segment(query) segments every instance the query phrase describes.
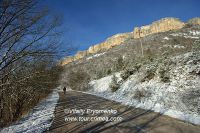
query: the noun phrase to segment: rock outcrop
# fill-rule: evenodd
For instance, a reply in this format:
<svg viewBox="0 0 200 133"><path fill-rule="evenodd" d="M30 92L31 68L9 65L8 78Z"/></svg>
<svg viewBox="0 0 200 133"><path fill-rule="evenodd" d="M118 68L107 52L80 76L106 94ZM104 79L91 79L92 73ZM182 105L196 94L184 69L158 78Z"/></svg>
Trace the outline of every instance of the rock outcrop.
<svg viewBox="0 0 200 133"><path fill-rule="evenodd" d="M106 50L111 48L117 45L120 45L122 43L128 38L132 36L132 33L120 33L122 34L117 34L109 38L104 42L90 47L89 48L87 51L88 54L91 54L96 53L102 50Z"/></svg>
<svg viewBox="0 0 200 133"><path fill-rule="evenodd" d="M63 66L70 63L74 61L74 57L73 56L69 56L61 60L59 64L62 66Z"/></svg>
<svg viewBox="0 0 200 133"><path fill-rule="evenodd" d="M193 18L188 21L188 24L196 25L200 25L200 18L196 18L198 17L194 18Z"/></svg>
<svg viewBox="0 0 200 133"><path fill-rule="evenodd" d="M74 56L74 60L77 60L86 56L87 55L87 51L78 51L76 55Z"/></svg>
<svg viewBox="0 0 200 133"><path fill-rule="evenodd" d="M82 58L88 55L93 54L99 52L103 50L107 50L117 45L119 45L125 41L127 39L132 36L133 38L133 34L132 32L130 33L125 33L117 34L107 39L103 42L99 44L97 44L93 46L89 47L89 49L85 51L78 51L74 56L70 56L66 58L63 59L60 63L61 66L65 65Z"/></svg>
<svg viewBox="0 0 200 133"><path fill-rule="evenodd" d="M185 24L178 19L174 18L164 18L158 21L153 22L152 24L140 27L135 27L133 34L134 32L134 38L138 38L146 36L152 34L161 32L165 32L166 31L179 29L184 27Z"/></svg>
<svg viewBox="0 0 200 133"><path fill-rule="evenodd" d="M74 56L70 56L66 58L61 61L60 65L65 65L82 58L88 55L93 54L99 52L103 50L107 50L113 47L121 44L129 38L133 38L138 39L136 38L144 37L151 34L163 32L180 29L182 28L187 24L200 25L200 18L194 18L189 20L186 24L183 22L176 18L163 18L163 19L153 22L152 24L140 27L135 27L133 32L117 34L109 38L103 42L102 43L91 46L88 50L84 51L80 51Z"/></svg>

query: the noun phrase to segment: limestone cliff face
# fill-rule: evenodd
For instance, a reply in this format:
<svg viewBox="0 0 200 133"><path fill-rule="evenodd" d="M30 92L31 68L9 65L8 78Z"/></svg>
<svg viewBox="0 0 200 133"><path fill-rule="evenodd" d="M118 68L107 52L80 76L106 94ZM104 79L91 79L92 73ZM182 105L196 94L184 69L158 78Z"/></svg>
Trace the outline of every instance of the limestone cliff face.
<svg viewBox="0 0 200 133"><path fill-rule="evenodd" d="M188 23L191 24L196 25L200 25L200 18L193 18L189 20Z"/></svg>
<svg viewBox="0 0 200 133"><path fill-rule="evenodd" d="M106 50L111 48L117 45L120 45L122 43L128 38L132 36L132 33L120 33L122 34L118 34L111 37L106 40L106 41L96 45L89 47L89 49L87 51L88 54L91 54L96 53L102 50Z"/></svg>
<svg viewBox="0 0 200 133"><path fill-rule="evenodd" d="M109 38L105 41L99 44L97 44L93 46L89 47L89 49L85 51L78 51L76 55L74 56L70 56L62 60L60 64L62 66L66 64L68 64L72 62L82 58L90 54L93 54L101 51L102 50L107 50L117 45L120 45L122 43L128 38L134 35L131 33L120 33L122 34L117 34Z"/></svg>
<svg viewBox="0 0 200 133"><path fill-rule="evenodd" d="M74 60L77 60L86 56L87 55L87 51L78 51L76 55L74 56Z"/></svg>
<svg viewBox="0 0 200 133"><path fill-rule="evenodd" d="M87 51L78 51L76 55L72 56L68 56L68 57L63 59L60 63L61 67L62 66L66 64L68 64L72 62L82 58L86 56L87 55Z"/></svg>
<svg viewBox="0 0 200 133"><path fill-rule="evenodd" d="M74 61L74 57L73 56L69 56L61 60L59 64L62 66L63 66L70 63Z"/></svg>
<svg viewBox="0 0 200 133"><path fill-rule="evenodd" d="M160 20L152 23L152 24L145 26L140 27L136 27L134 30L134 38L138 38L146 36L152 34L161 32L165 32L166 31L179 29L184 27L185 24L179 20L175 18L164 18Z"/></svg>
<svg viewBox="0 0 200 133"><path fill-rule="evenodd" d="M84 51L80 51L73 57L71 56L66 58L61 61L60 65L64 65L72 62L82 58L88 55L93 54L99 52L103 50L107 50L113 47L121 44L129 38L131 37L133 38L137 38L144 37L151 34L163 32L180 29L184 27L185 25L185 23L176 18L163 18L163 19L153 22L152 24L140 27L135 27L133 32L117 34L109 38L103 42L102 43L91 46L88 50ZM187 22L190 24L200 25L200 18L194 18L192 19L191 19Z"/></svg>

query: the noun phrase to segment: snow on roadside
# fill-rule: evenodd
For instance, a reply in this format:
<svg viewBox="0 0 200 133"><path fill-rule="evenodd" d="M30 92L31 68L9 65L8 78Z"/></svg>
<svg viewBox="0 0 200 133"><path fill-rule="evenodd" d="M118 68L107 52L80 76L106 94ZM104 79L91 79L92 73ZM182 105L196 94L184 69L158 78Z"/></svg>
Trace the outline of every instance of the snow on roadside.
<svg viewBox="0 0 200 133"><path fill-rule="evenodd" d="M126 105L132 106L138 108L147 109L154 110L152 111L163 113L165 115L171 116L171 117L179 119L185 121L190 122L194 124L200 125L200 115L196 114L190 114L175 110L171 109L165 107L159 103L152 103L154 102L150 100L145 102L140 102L131 98L126 96L126 95L118 93L119 92L113 93L109 91L99 92L98 93L92 90L91 90L87 93L90 94L102 97L106 99L115 101L123 104Z"/></svg>
<svg viewBox="0 0 200 133"><path fill-rule="evenodd" d="M194 124L200 125L200 115L194 114L187 114L183 112L175 110L165 108L161 105L158 103L153 104L141 103L130 98L126 96L116 93L112 93L107 91L103 92L97 93L94 91L90 90L87 94L90 94L102 97L106 99L115 101L123 104L126 105L132 106L137 108L148 109L153 110L153 111L161 113L165 115L171 116L171 117L179 119L185 121L190 122Z"/></svg>
<svg viewBox="0 0 200 133"><path fill-rule="evenodd" d="M52 94L49 95L46 99L42 101L26 116L10 126L2 129L1 131L0 129L0 133L33 133L33 132L37 133L41 133L48 129L51 125L53 117L54 117L54 113L55 107L59 98L59 96L56 90L54 90Z"/></svg>

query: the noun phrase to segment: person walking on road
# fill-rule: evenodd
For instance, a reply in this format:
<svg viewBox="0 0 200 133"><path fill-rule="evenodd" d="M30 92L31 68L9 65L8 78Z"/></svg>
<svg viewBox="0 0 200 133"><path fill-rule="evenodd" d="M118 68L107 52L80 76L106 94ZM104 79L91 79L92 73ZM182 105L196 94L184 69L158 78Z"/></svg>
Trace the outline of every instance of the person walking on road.
<svg viewBox="0 0 200 133"><path fill-rule="evenodd" d="M64 87L63 90L64 94L66 94L66 87Z"/></svg>

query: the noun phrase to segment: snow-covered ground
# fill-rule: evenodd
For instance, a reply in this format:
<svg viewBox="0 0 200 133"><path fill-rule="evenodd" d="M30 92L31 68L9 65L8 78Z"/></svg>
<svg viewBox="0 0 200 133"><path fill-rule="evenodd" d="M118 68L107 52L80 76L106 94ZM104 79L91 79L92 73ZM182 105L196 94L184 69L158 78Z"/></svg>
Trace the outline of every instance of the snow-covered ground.
<svg viewBox="0 0 200 133"><path fill-rule="evenodd" d="M156 112L160 112L166 115L186 121L196 124L200 125L200 99L199 95L200 89L200 77L196 75L191 74L191 72L200 68L200 63L195 64L191 63L196 60L189 59L194 56L190 53L180 56L174 57L171 61L176 62L175 65L171 66L171 70L169 70L170 76L170 83L164 83L160 81L159 77L155 76L156 77L149 81L141 82L142 72L137 72L129 77L128 80L124 81L116 92L113 93L109 87L110 82L111 84L112 75L102 78L98 80L91 81L90 84L92 88L89 93L119 102L120 102L126 105L130 105L138 108L149 109L153 110ZM145 97L141 97L140 99L135 98L134 96L138 91L142 91L148 93ZM116 77L118 77L119 82L121 82L120 73L116 73ZM197 93L190 93L195 92Z"/></svg>
<svg viewBox="0 0 200 133"><path fill-rule="evenodd" d="M173 45L175 46L166 44L164 45L163 46L163 47L168 48L183 49L185 48L185 46L179 45L181 44L177 45ZM161 48L160 47L160 49L161 49Z"/></svg>
<svg viewBox="0 0 200 133"><path fill-rule="evenodd" d="M169 37L165 37L162 39L166 40L170 40L170 38Z"/></svg>
<svg viewBox="0 0 200 133"><path fill-rule="evenodd" d="M195 30L191 30L193 31L189 31L188 33L175 33L169 34L172 36L177 36L186 38L199 39L200 37L200 31Z"/></svg>
<svg viewBox="0 0 200 133"><path fill-rule="evenodd" d="M85 59L88 60L101 56L105 54L107 52L103 52L103 53L96 54L91 56Z"/></svg>
<svg viewBox="0 0 200 133"><path fill-rule="evenodd" d="M0 130L0 133L35 133L39 133L43 132L49 128L51 126L52 120L54 116L54 112L56 104L59 98L59 96L56 90L54 90L53 93L48 96L47 99L46 99L42 101L35 107L34 108L28 115L23 118L22 118L17 122L8 127L4 128L5 129Z"/></svg>

